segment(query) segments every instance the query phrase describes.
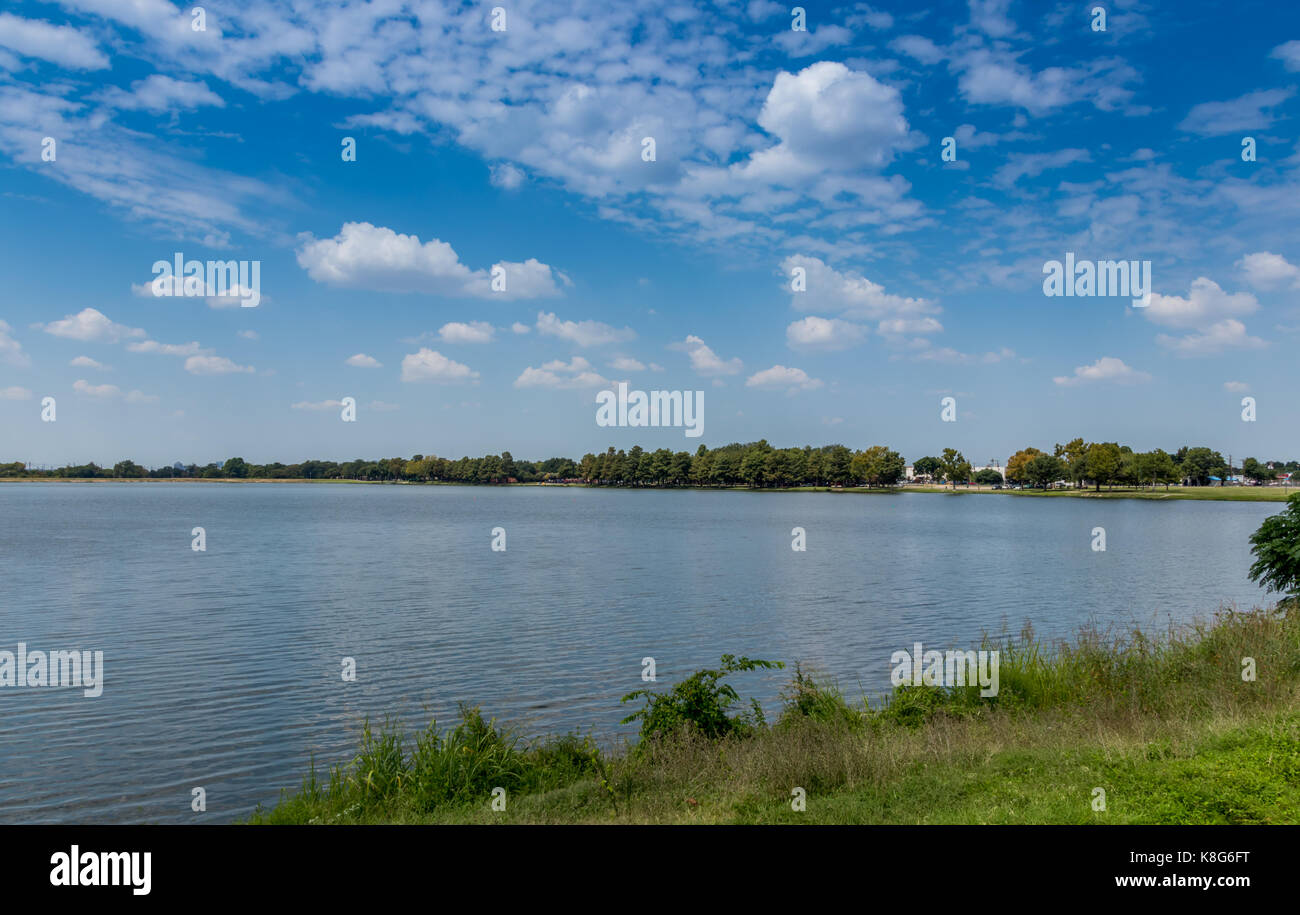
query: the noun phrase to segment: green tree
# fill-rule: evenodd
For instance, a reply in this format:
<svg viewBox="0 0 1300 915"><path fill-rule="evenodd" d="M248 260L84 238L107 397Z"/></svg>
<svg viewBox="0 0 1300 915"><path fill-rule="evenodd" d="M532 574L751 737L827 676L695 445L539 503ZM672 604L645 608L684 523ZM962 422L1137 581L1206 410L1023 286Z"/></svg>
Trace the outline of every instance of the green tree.
<svg viewBox="0 0 1300 915"><path fill-rule="evenodd" d="M1098 492L1102 485L1113 483L1120 471L1123 461L1123 455L1118 445L1114 443L1092 443L1086 453L1086 476L1093 481Z"/></svg>
<svg viewBox="0 0 1300 915"><path fill-rule="evenodd" d="M1032 484L1045 488L1063 478L1067 471L1065 463L1060 459L1052 455L1041 453L1031 460L1026 466L1025 472L1028 479Z"/></svg>
<svg viewBox="0 0 1300 915"><path fill-rule="evenodd" d="M1226 472L1226 463L1221 454L1206 447L1183 448L1183 458L1181 462L1182 477L1191 485L1202 486L1208 485L1212 482L1210 477L1216 476L1222 479Z"/></svg>
<svg viewBox="0 0 1300 915"><path fill-rule="evenodd" d="M1001 484L1003 481L1003 475L996 470L989 468L984 468L975 473L973 479L977 484L988 485Z"/></svg>
<svg viewBox="0 0 1300 915"><path fill-rule="evenodd" d="M951 448L945 448L942 453L941 462L941 471L945 479L954 487L957 481L968 482L971 472L971 465L964 457L961 452Z"/></svg>
<svg viewBox="0 0 1300 915"><path fill-rule="evenodd" d="M1293 605L1300 601L1300 492L1291 496L1282 512L1266 519L1251 537L1252 551L1256 558L1249 572L1250 578L1269 590L1286 594L1286 602Z"/></svg>
<svg viewBox="0 0 1300 915"><path fill-rule="evenodd" d="M914 462L913 469L914 475L921 476L925 476L933 478L941 472L942 468L942 463L939 458L931 456L927 456L921 458Z"/></svg>

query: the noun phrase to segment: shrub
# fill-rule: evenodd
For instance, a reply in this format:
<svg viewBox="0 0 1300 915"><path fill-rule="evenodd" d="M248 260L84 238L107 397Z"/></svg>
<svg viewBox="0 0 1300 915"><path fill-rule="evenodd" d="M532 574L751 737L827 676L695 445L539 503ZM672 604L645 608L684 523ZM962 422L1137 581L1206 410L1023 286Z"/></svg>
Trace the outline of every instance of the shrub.
<svg viewBox="0 0 1300 915"><path fill-rule="evenodd" d="M645 698L645 707L623 719L623 724L641 719L640 735L643 741L662 734L670 734L682 728L690 728L711 739L732 735L745 735L766 724L758 701L751 699L751 711L732 717L727 711L740 699L732 685L720 682L729 674L759 669L784 668L783 663L727 655L721 656L719 669L700 670L665 693L644 689L627 694L620 701L627 702L640 698Z"/></svg>

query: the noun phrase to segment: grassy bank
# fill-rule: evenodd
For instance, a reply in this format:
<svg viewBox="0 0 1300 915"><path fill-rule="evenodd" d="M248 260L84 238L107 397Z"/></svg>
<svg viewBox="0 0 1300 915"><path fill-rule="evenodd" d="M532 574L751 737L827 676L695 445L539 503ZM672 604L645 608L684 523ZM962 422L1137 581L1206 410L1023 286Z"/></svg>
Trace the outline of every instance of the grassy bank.
<svg viewBox="0 0 1300 915"><path fill-rule="evenodd" d="M640 743L609 752L576 735L525 744L468 709L458 727L406 735L393 727L366 733L355 760L306 779L301 788L252 818L265 823L1300 823L1300 609L1220 613L1212 620L1158 635L1136 630L1117 637L1086 628L1069 642L1045 644L1027 632L1000 647L1000 692L981 699L976 688L899 687L880 704L852 703L795 669L778 720L737 714L722 680L696 676L664 696ZM495 786L506 788L506 810L492 810L491 795ZM649 734L652 726L683 717L695 722ZM792 790L806 791L806 811L792 809ZM1243 658L1254 659L1256 679L1243 679ZM726 676L743 690L744 672ZM1105 791L1105 810L1096 809L1098 789Z"/></svg>

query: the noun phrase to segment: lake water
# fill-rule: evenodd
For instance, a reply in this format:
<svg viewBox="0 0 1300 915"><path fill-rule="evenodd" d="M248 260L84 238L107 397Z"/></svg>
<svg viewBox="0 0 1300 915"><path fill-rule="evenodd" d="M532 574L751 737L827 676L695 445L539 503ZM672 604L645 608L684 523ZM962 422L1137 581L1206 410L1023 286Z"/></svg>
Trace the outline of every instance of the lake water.
<svg viewBox="0 0 1300 915"><path fill-rule="evenodd" d="M1247 578L1249 535L1281 504L1032 498L991 495L772 493L366 485L151 483L0 484L0 650L103 650L106 683L98 699L73 689L0 688L0 822L230 822L298 784L313 754L319 768L350 758L361 719L397 715L412 730L433 715L450 726L458 701L471 702L530 736L579 729L609 741L633 734L619 696L641 687L642 657L654 657L661 686L715 662L723 652L802 663L835 678L851 699L888 689L891 653L921 640L930 648L975 647L983 632L1017 631L1027 619L1044 635L1068 635L1086 621L1118 625L1186 620L1230 603L1246 609L1264 598ZM741 695L757 694L772 711L787 670L740 678ZM189 810L193 786L207 789L207 813ZM794 526L806 529L807 552L790 549ZM190 549L195 526L206 528L206 553ZM1105 527L1107 551L1092 551L1092 528ZM507 551L491 551L493 527L505 528ZM341 678L343 657L356 658L356 682Z"/></svg>

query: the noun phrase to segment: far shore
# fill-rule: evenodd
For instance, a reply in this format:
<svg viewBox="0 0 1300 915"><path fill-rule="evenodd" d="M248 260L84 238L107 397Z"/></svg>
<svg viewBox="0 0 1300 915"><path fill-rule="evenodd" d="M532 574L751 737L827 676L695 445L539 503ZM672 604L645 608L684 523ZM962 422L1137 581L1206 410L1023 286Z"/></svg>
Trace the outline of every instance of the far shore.
<svg viewBox="0 0 1300 915"><path fill-rule="evenodd" d="M1176 486L1154 489L1114 488L1097 491L1093 488L1040 490L1000 488L996 489L989 485L974 485L953 487L933 485L912 485L892 487L842 487L806 486L756 489L744 486L722 487L652 487L601 486L583 483L545 483L541 482L481 484L440 481L379 481L344 479L262 478L89 478L24 476L20 477L0 477L0 484L34 482L63 483L130 484L180 483L191 484L342 484L420 486L572 488L617 489L646 491L691 490L703 491L767 493L812 492L888 495L904 493L926 493L952 495L987 494L1042 498L1047 497L1121 499L1283 502L1300 490L1284 486Z"/></svg>

